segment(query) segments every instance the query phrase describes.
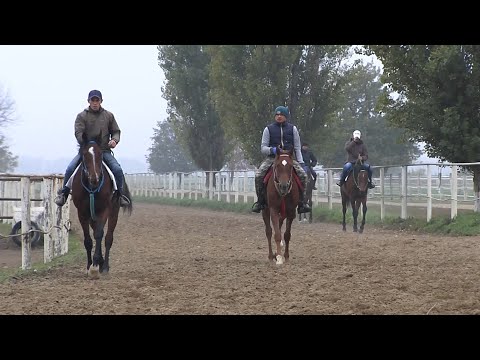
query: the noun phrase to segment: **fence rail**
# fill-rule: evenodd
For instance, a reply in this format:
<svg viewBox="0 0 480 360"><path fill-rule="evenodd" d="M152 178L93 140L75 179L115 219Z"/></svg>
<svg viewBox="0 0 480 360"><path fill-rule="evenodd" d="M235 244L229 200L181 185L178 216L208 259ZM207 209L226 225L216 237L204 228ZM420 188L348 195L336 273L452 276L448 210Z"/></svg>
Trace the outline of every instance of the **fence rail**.
<svg viewBox="0 0 480 360"><path fill-rule="evenodd" d="M429 222L432 217L432 207L449 207L451 218L457 217L459 208L477 211L479 200L479 194L474 192L473 176L459 172L460 165L480 165L480 163L450 163L416 164L389 166L377 166L373 167L378 175L373 177L377 185L375 189L370 190L368 195L369 201L379 203L382 221L386 215L386 205L400 206L400 218L408 218L408 206L422 206L426 208L426 218ZM132 195L152 197L186 198L197 200L202 198L206 199L238 203L242 202L247 203L255 201L254 172L250 170L239 171L225 170L216 172L211 171L188 173L174 172L161 174L147 173L125 174ZM313 191L313 204L326 203L332 210L333 204L341 201L340 189L335 183L342 168L325 168L316 171L317 175L317 190Z"/></svg>
<svg viewBox="0 0 480 360"><path fill-rule="evenodd" d="M63 186L63 175L29 175L7 174L0 174L0 221L11 224L13 224L15 217L15 209L21 208L21 221L22 269L31 269L31 238L30 234L32 230L31 222L32 216L31 203L35 201L37 208L42 206L43 212L41 224L44 226L40 229L44 235L44 263L50 262L53 258L68 253L68 242L70 222L69 216L70 210L70 202L68 202L62 207L58 207L54 202L54 198L58 189Z"/></svg>

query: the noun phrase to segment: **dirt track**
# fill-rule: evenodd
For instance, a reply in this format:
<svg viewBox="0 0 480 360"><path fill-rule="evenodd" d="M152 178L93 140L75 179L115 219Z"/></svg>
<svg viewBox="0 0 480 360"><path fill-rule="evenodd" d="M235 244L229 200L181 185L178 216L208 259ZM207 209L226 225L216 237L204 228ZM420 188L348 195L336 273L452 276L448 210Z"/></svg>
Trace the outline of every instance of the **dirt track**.
<svg viewBox="0 0 480 360"><path fill-rule="evenodd" d="M0 314L7 314L476 314L480 313L479 237L440 237L405 234L373 229L368 225L368 214L365 233L360 235L351 232L343 233L340 224L302 224L294 222L289 263L279 266L269 262L263 222L259 214L242 215L179 207L137 204L131 217L121 214L112 249L110 274L97 280L87 279L84 263L0 285ZM77 230L76 216L72 215L73 228Z"/></svg>

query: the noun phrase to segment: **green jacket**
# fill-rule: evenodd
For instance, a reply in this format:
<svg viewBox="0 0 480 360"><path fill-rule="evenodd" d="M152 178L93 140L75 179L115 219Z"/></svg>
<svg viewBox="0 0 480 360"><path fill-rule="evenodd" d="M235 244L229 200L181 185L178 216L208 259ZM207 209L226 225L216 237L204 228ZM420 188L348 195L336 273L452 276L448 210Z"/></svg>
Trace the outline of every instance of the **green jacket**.
<svg viewBox="0 0 480 360"><path fill-rule="evenodd" d="M87 135L88 139L93 139L101 133L103 134L100 146L103 151L112 151L108 145L108 142L113 138L118 144L120 140L120 134L121 132L113 114L107 110L101 107L99 111L95 112L88 107L78 114L76 118L74 127L75 131L75 137L80 145L83 141L82 136L84 132Z"/></svg>

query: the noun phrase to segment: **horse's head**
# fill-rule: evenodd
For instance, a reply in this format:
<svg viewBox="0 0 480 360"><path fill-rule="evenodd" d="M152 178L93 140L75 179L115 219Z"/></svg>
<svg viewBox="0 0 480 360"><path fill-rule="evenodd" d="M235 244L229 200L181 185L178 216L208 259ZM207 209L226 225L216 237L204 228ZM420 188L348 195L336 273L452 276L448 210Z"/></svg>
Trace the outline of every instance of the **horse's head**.
<svg viewBox="0 0 480 360"><path fill-rule="evenodd" d="M286 196L290 191L292 187L293 177L293 149L288 151L278 148L277 149L276 156L273 165L274 184L280 196Z"/></svg>
<svg viewBox="0 0 480 360"><path fill-rule="evenodd" d="M353 170L353 176L355 184L360 194L363 195L367 193L368 187L368 172L363 167L363 160L359 157L354 165Z"/></svg>
<svg viewBox="0 0 480 360"><path fill-rule="evenodd" d="M102 166L103 154L100 145L102 135L101 134L94 139L88 139L86 135L82 134L83 142L80 147L80 153L82 157L83 171L86 178L87 178L90 189L98 188L103 178Z"/></svg>

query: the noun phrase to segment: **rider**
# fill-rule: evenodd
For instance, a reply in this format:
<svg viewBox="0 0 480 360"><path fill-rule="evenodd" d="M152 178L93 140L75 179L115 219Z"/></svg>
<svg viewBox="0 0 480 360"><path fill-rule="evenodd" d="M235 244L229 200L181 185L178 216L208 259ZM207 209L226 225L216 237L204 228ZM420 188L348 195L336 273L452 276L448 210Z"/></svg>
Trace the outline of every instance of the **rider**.
<svg viewBox="0 0 480 360"><path fill-rule="evenodd" d="M304 142L301 149L303 159L306 165L310 168L310 172L313 180L313 185L312 190L317 190L316 186L315 185L317 178L317 174L313 169L317 164L317 160L311 149L309 147L308 143Z"/></svg>
<svg viewBox="0 0 480 360"><path fill-rule="evenodd" d="M101 106L103 99L100 90L93 90L89 92L87 100L90 105L77 115L74 126L75 136L79 144L83 143L82 136L84 132L88 138L93 138L101 133L104 134L100 145L103 151L103 160L111 170L115 177L117 188L117 196L119 196L120 206L124 207L130 204L130 200L123 192L123 186L124 176L122 168L112 154L111 149L115 148L120 140L120 129L113 114ZM57 196L54 201L59 206L63 206L66 202L71 190L66 184L81 161L81 155L77 154L67 167L65 172L63 188L58 191Z"/></svg>
<svg viewBox="0 0 480 360"><path fill-rule="evenodd" d="M345 179L352 168L358 157L360 155L363 161L363 166L368 172L368 188L371 189L375 187L375 185L372 181L372 170L370 166L366 161L368 160L368 153L367 148L365 144L361 139L361 133L359 130L355 130L352 135L352 136L346 143L344 147L347 152L347 160L343 167L340 179L336 184L341 187L345 183Z"/></svg>
<svg viewBox="0 0 480 360"><path fill-rule="evenodd" d="M266 205L266 199L265 188L263 180L269 168L273 164L278 146L285 150L295 149L295 158L293 162L295 170L297 174L302 182L304 192L300 191L300 197L297 211L299 213L312 212L308 204L304 202L307 182L306 166L302 158L300 137L296 126L288 122L289 112L288 107L282 106L278 106L275 110L275 121L264 128L261 143L261 153L267 156L255 173L255 187L258 200L252 207L252 212L259 213Z"/></svg>

